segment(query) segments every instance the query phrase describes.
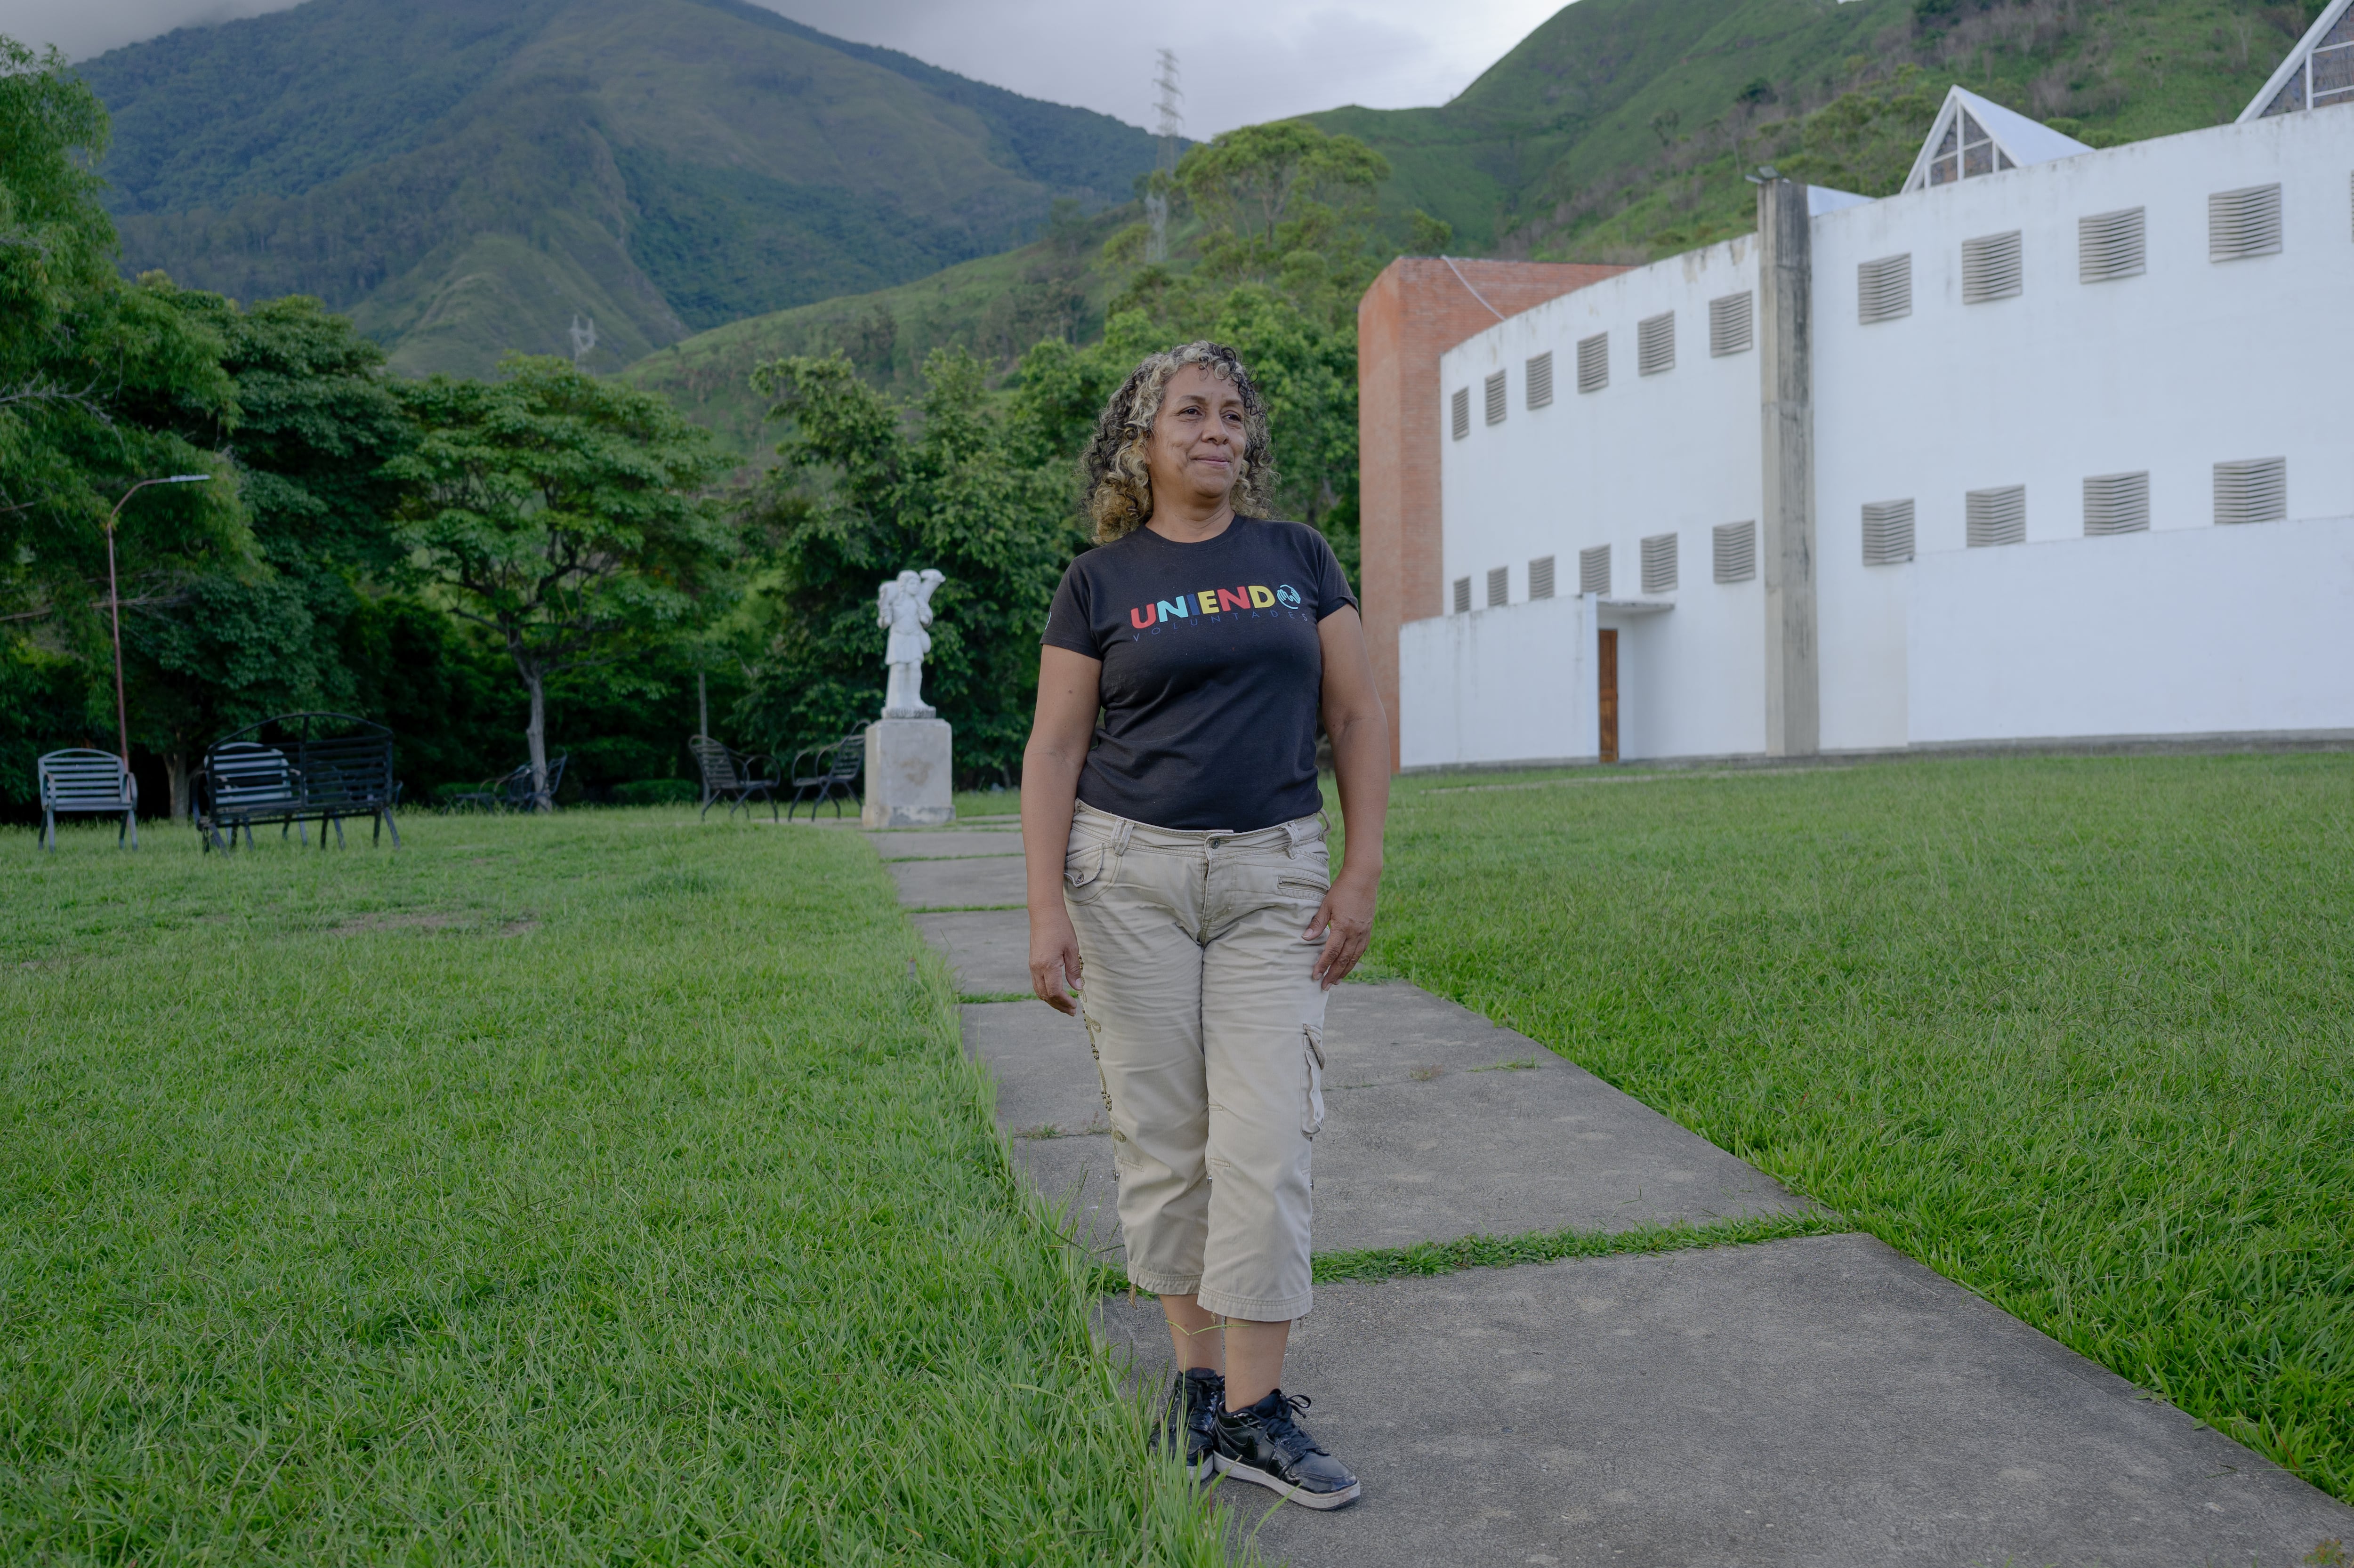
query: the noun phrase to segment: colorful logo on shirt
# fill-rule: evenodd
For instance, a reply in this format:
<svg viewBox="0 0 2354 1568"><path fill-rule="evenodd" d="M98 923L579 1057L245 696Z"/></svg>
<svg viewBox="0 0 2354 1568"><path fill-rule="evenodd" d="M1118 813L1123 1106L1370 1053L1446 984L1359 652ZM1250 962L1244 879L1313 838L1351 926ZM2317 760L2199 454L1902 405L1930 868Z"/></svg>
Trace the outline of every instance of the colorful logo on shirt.
<svg viewBox="0 0 2354 1568"><path fill-rule="evenodd" d="M1131 607L1131 626L1140 631L1172 620L1189 620L1197 612L1205 617L1234 611L1271 609L1279 605L1288 609L1297 609L1301 602L1300 591L1287 583L1271 589L1260 585L1244 585L1230 590L1223 588L1180 594L1173 599L1160 599L1150 606Z"/></svg>

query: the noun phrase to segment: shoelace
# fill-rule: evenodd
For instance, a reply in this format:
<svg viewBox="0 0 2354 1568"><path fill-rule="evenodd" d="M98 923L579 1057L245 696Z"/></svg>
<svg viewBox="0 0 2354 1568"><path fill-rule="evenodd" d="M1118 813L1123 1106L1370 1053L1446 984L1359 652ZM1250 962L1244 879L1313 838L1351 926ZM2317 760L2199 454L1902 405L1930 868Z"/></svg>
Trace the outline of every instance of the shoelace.
<svg viewBox="0 0 2354 1568"><path fill-rule="evenodd" d="M1262 1419L1271 1438L1288 1458L1296 1462L1310 1453L1323 1454L1328 1452L1297 1424L1296 1415L1311 1406L1311 1398L1304 1395L1279 1395L1277 1410Z"/></svg>

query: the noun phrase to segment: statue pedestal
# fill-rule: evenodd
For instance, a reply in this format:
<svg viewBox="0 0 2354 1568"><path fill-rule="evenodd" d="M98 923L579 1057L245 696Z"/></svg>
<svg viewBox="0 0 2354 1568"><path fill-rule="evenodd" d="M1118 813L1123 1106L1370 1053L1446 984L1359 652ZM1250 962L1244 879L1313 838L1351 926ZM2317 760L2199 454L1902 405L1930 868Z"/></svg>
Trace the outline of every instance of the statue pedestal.
<svg viewBox="0 0 2354 1568"><path fill-rule="evenodd" d="M885 717L870 725L865 732L865 797L861 823L866 829L899 828L943 824L953 820L951 725L940 719Z"/></svg>

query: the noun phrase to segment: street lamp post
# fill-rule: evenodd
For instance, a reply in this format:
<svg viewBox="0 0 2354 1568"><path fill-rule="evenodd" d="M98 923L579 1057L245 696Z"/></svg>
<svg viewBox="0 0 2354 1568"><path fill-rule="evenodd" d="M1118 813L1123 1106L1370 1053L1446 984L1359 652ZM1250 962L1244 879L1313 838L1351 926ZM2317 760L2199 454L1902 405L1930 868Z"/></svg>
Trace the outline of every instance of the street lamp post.
<svg viewBox="0 0 2354 1568"><path fill-rule="evenodd" d="M199 473L160 477L142 481L131 487L113 508L104 526L109 568L110 607L112 632L115 683L117 689L119 755L125 770L129 769L126 700L120 630L120 608L114 539L117 519L130 498L141 490L154 484L175 484L207 482L212 476Z"/></svg>

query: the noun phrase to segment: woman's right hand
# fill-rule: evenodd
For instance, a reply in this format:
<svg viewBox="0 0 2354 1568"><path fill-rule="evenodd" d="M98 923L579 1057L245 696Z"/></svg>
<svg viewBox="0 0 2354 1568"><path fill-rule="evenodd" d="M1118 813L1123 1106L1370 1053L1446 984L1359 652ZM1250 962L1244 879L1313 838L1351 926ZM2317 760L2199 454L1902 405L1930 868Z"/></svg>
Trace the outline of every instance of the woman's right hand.
<svg viewBox="0 0 2354 1568"><path fill-rule="evenodd" d="M1034 994L1050 1006L1066 1014L1076 1016L1078 1010L1071 991L1083 986L1082 966L1074 929L1066 913L1058 908L1048 911L1032 910L1030 963Z"/></svg>
<svg viewBox="0 0 2354 1568"><path fill-rule="evenodd" d="M1081 984L1081 961L1065 899L1065 874L1078 779L1085 765L1100 702L1100 661L1050 644L1042 649L1036 718L1024 755L1021 793L1021 818L1031 937L1030 965L1034 995L1061 1012L1076 1016L1079 1011L1070 992Z"/></svg>

